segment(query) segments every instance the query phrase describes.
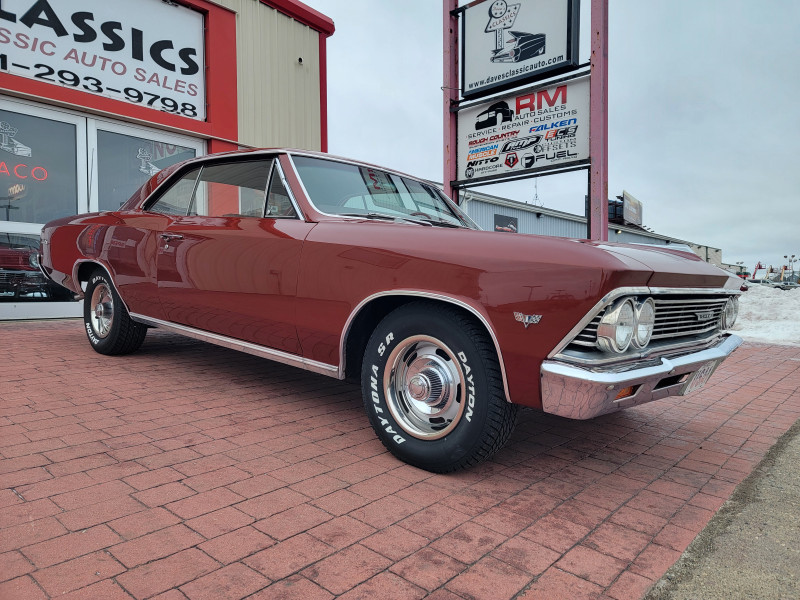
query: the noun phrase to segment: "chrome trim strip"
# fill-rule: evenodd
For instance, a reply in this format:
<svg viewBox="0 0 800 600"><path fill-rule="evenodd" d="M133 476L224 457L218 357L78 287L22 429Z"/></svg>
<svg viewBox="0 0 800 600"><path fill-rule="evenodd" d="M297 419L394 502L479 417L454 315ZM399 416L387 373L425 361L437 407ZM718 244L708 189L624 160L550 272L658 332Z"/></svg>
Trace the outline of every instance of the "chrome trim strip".
<svg viewBox="0 0 800 600"><path fill-rule="evenodd" d="M280 163L279 156L276 155L273 162L273 173L275 169L277 169L278 175L285 189L289 195L291 201L298 215L300 221L307 222L307 219L295 197L290 185L286 179L283 169ZM268 200L268 196L272 181L272 175L271 173L265 193L267 197L265 201L265 211L266 209L266 203ZM276 218L265 215L261 218Z"/></svg>
<svg viewBox="0 0 800 600"><path fill-rule="evenodd" d="M476 309L470 305L460 300L440 294L429 292L410 290L392 290L372 294L361 301L351 312L345 323L340 340L340 361L338 377L344 380L346 365L346 343L352 323L362 308L379 297L394 296L410 296L437 300L450 303L465 309L478 318L489 333L497 354L507 402L511 402L508 386L508 382L501 349L494 330L488 320Z"/></svg>
<svg viewBox="0 0 800 600"><path fill-rule="evenodd" d="M704 366L714 362L714 369L742 343L742 339L735 335L731 335L716 346L693 353L671 358L662 358L660 363L622 372L595 372L560 362L544 361L541 368L542 396L542 407L545 412L575 419L587 419L628 407L683 393L687 384L683 379L657 389L657 385L668 377L690 376ZM630 386L638 387L633 395L617 399L617 394L623 389Z"/></svg>
<svg viewBox="0 0 800 600"><path fill-rule="evenodd" d="M604 296L586 315L555 347L546 357L552 359L561 353L566 347L592 320L601 310L618 298L625 295L647 294L652 295L675 295L679 294L696 295L717 295L741 295L741 291L737 290L718 288L692 288L624 287L613 290Z"/></svg>
<svg viewBox="0 0 800 600"><path fill-rule="evenodd" d="M169 330L182 335L224 347L236 350L320 374L340 379L339 370L336 366L311 360L306 358L243 341L178 324L137 314L130 313L130 317L137 322L155 327Z"/></svg>

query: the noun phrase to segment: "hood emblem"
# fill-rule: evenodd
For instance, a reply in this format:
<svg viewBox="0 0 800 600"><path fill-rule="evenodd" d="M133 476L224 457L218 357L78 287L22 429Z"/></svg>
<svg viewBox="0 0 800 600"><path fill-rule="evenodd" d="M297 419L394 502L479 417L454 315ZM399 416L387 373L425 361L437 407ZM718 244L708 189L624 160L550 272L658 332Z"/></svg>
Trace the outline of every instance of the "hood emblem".
<svg viewBox="0 0 800 600"><path fill-rule="evenodd" d="M526 329L532 324L538 324L542 318L542 315L526 315L522 313L518 312L514 312L514 316L516 321L523 323Z"/></svg>
<svg viewBox="0 0 800 600"><path fill-rule="evenodd" d="M695 314L698 319L698 321L707 321L713 319L714 315L713 311L706 311L704 312L696 312Z"/></svg>

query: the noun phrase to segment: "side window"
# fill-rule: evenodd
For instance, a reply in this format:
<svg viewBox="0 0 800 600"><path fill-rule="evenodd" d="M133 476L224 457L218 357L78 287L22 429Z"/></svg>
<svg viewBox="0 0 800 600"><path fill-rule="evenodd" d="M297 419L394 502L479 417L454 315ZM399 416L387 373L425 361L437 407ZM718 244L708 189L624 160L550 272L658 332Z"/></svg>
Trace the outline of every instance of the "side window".
<svg viewBox="0 0 800 600"><path fill-rule="evenodd" d="M298 216L281 177L278 169L276 166L273 171L267 199L267 205L266 216L278 218L297 218Z"/></svg>
<svg viewBox="0 0 800 600"><path fill-rule="evenodd" d="M187 214L197 179L201 168L199 167L187 173L170 188L152 205L147 210L161 214L182 216Z"/></svg>
<svg viewBox="0 0 800 600"><path fill-rule="evenodd" d="M194 199L189 214L193 215L217 217L226 216L238 216L263 217L264 213L266 188L272 161L273 160L245 161L210 165L202 168Z"/></svg>

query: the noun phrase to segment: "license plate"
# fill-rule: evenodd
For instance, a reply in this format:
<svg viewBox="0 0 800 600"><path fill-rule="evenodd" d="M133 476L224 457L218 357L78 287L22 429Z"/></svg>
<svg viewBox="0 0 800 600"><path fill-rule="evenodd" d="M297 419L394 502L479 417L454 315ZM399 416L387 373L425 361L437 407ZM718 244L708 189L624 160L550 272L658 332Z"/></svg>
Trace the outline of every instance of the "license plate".
<svg viewBox="0 0 800 600"><path fill-rule="evenodd" d="M710 361L698 369L689 379L682 390L681 395L685 395L698 390L705 386L718 364L718 361Z"/></svg>

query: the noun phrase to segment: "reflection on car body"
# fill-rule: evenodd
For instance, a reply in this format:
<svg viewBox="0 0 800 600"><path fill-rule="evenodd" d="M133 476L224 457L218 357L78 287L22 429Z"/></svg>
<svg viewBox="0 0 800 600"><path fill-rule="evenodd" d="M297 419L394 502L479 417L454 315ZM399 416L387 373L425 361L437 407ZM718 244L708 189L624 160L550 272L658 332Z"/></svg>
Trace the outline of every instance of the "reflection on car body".
<svg viewBox="0 0 800 600"><path fill-rule="evenodd" d="M431 183L376 166L306 151L260 150L204 157L179 163L154 176L118 210L58 219L44 226L42 265L46 275L84 299L84 328L93 348L102 355L135 352L153 326L341 379L360 381L367 415L378 437L393 454L409 463L439 473L474 466L499 450L510 436L520 404L564 417L584 419L700 388L741 341L727 332L736 318L740 280L682 250L482 231Z"/></svg>

